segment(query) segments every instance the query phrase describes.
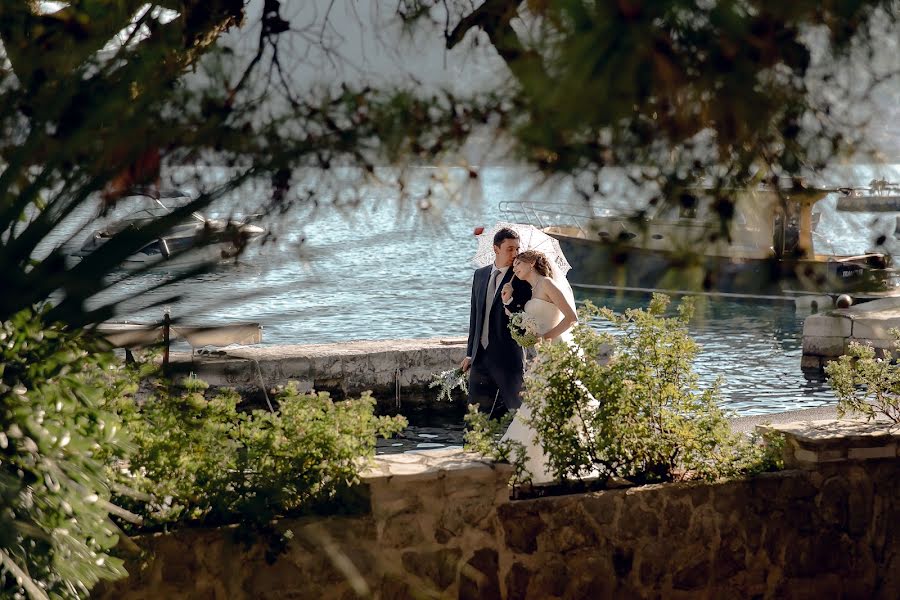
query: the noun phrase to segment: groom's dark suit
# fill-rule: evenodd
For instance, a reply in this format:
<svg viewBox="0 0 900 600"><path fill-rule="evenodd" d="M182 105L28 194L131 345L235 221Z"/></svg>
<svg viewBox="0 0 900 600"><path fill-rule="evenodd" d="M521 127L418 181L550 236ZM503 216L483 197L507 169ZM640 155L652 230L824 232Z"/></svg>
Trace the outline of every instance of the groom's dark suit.
<svg viewBox="0 0 900 600"><path fill-rule="evenodd" d="M521 404L520 392L522 387L525 359L524 349L513 340L508 328L509 320L500 296L501 287L514 277L510 266L497 285L489 313L488 338L488 348L482 347L481 338L486 308L489 280L494 267L492 263L475 271L473 280L467 354L472 359L469 382L469 402L488 408L492 407L498 388L500 398L508 409L518 408ZM511 312L520 311L531 296L531 288L526 281L515 279L513 283L513 298L508 307Z"/></svg>

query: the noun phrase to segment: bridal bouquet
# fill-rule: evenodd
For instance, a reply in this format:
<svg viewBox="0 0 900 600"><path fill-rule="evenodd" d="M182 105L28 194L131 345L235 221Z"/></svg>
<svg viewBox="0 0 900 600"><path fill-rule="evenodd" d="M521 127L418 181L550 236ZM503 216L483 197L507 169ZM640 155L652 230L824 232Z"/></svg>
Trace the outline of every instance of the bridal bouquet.
<svg viewBox="0 0 900 600"><path fill-rule="evenodd" d="M519 345L526 348L534 346L539 339L540 333L537 328L537 323L533 317L524 312L518 312L513 314L510 318L509 327L512 337Z"/></svg>
<svg viewBox="0 0 900 600"><path fill-rule="evenodd" d="M451 400L451 393L453 389L459 388L463 394L468 394L468 376L459 368L454 368L432 375L432 380L429 385L430 388L439 387L437 400Z"/></svg>

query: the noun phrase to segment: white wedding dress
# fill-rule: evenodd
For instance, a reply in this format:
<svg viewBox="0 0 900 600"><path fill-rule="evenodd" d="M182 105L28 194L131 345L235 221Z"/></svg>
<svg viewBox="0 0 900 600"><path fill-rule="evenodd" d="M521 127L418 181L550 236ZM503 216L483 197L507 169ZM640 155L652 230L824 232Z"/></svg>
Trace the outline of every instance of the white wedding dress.
<svg viewBox="0 0 900 600"><path fill-rule="evenodd" d="M531 475L533 483L538 484L551 482L555 479L548 466L546 456L536 437L536 433L528 423L532 419L531 412L527 404L523 404L517 411L511 424L501 440L512 440L522 443L525 449L526 459L525 467ZM556 326L563 318L563 313L551 302L546 300L533 298L524 305L524 312L535 320L538 332L546 332ZM555 339L551 343L571 343L571 328Z"/></svg>

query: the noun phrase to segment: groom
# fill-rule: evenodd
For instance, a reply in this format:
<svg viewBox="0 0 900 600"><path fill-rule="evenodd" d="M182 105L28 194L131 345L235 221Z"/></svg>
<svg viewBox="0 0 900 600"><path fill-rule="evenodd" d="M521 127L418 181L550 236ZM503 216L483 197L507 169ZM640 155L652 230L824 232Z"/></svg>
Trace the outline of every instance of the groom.
<svg viewBox="0 0 900 600"><path fill-rule="evenodd" d="M493 407L497 394L507 409L517 409L521 404L520 392L522 387L525 359L524 349L513 340L508 328L509 320L500 297L500 291L503 285L513 279L512 263L519 251L519 235L511 228L500 228L494 236L493 247L495 258L493 264L477 269L473 280L467 354L461 364L463 372L469 371L469 404L477 404L483 408ZM531 288L526 282L517 279L513 281L513 299L506 307L512 312L520 311L531 296Z"/></svg>

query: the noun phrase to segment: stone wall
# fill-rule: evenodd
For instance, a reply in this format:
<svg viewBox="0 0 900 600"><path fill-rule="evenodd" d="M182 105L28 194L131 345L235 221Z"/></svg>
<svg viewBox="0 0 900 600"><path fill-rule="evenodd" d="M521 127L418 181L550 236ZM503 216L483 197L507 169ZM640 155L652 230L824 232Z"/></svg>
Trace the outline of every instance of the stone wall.
<svg viewBox="0 0 900 600"><path fill-rule="evenodd" d="M360 516L282 520L280 526L294 533L287 552L269 563L263 545L246 548L231 539L230 530L184 530L135 540L151 554L129 564L130 578L96 590L95 598L131 600L140 598L291 599L408 598L886 598L900 598L900 463L897 459L846 460L723 483L667 484L510 502L506 485L510 469L458 451L445 450L382 457L364 480L370 510Z"/></svg>

